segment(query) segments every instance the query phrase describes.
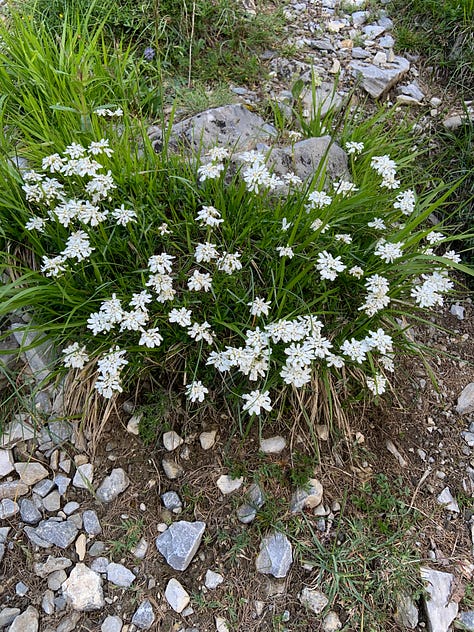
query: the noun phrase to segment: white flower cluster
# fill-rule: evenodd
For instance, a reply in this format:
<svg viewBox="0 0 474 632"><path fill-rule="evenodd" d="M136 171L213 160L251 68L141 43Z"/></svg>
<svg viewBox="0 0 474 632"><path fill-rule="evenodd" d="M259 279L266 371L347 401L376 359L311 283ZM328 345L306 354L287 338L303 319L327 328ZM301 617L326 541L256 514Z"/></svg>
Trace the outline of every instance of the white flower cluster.
<svg viewBox="0 0 474 632"><path fill-rule="evenodd" d="M357 155L361 154L364 149L364 143L362 142L349 141L344 144L345 148L348 155Z"/></svg>
<svg viewBox="0 0 474 632"><path fill-rule="evenodd" d="M99 393L105 398L109 399L117 392L122 392L121 377L121 372L124 366L128 365L128 360L124 357L126 352L115 345L115 348L111 348L108 353L98 360L98 366L99 376L94 386Z"/></svg>
<svg viewBox="0 0 474 632"><path fill-rule="evenodd" d="M398 189L400 186L400 181L396 179L396 163L387 155L383 155L381 156L374 156L371 160L371 166L378 174L382 176L382 181L381 186L390 189Z"/></svg>
<svg viewBox="0 0 474 632"><path fill-rule="evenodd" d="M241 175L246 184L247 190L258 194L264 189L273 190L284 185L284 181L276 176L275 174L271 174L265 162L265 157L261 152L252 151L250 152L245 152L240 156L245 166L242 170Z"/></svg>

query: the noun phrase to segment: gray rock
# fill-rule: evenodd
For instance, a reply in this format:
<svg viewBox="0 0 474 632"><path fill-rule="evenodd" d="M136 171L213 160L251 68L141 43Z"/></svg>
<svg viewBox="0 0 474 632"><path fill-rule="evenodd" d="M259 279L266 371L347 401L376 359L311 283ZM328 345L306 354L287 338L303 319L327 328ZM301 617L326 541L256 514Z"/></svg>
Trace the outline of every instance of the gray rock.
<svg viewBox="0 0 474 632"><path fill-rule="evenodd" d="M342 628L342 624L336 612L330 611L324 618L322 624L322 632L335 632Z"/></svg>
<svg viewBox="0 0 474 632"><path fill-rule="evenodd" d="M85 530L89 535L98 535L102 530L98 517L96 512L92 510L87 510L82 513L84 531Z"/></svg>
<svg viewBox="0 0 474 632"><path fill-rule="evenodd" d="M12 332L18 344L20 345L22 353L32 372L36 381L41 382L48 379L51 373L50 369L54 361L55 356L53 342L41 334L34 331L32 328L26 329L24 324L18 323L11 323Z"/></svg>
<svg viewBox="0 0 474 632"><path fill-rule="evenodd" d="M216 588L224 581L224 577L219 573L213 571L209 569L206 573L205 580L205 584L206 588L212 590Z"/></svg>
<svg viewBox="0 0 474 632"><path fill-rule="evenodd" d="M373 64L368 63L361 61L352 61L349 65L349 69L354 77L361 80L361 85L374 99L378 99L394 86L408 71L411 63L406 59L402 57L396 56L393 61L388 63L382 68Z"/></svg>
<svg viewBox="0 0 474 632"><path fill-rule="evenodd" d="M178 494L172 490L161 495L161 497L164 507L174 513L179 513L182 509L182 502Z"/></svg>
<svg viewBox="0 0 474 632"><path fill-rule="evenodd" d="M71 501L67 503L66 503L63 508L63 512L68 516L72 514L80 508L80 504L75 501Z"/></svg>
<svg viewBox="0 0 474 632"><path fill-rule="evenodd" d="M66 602L65 598L61 595L54 597L54 602L55 608L57 612L63 611L66 607Z"/></svg>
<svg viewBox="0 0 474 632"><path fill-rule="evenodd" d="M297 142L291 147L282 149L274 147L267 163L277 175L281 176L292 171L304 181L313 178L316 172L325 175L328 180L333 181L343 177L348 180L347 153L341 148L328 136L314 137Z"/></svg>
<svg viewBox="0 0 474 632"><path fill-rule="evenodd" d="M100 556L93 560L92 565L91 563L91 568L94 572L101 573L107 573L107 569L108 567L110 562L109 562L108 558Z"/></svg>
<svg viewBox="0 0 474 632"><path fill-rule="evenodd" d="M182 467L171 458L166 458L166 457L162 459L162 466L166 476L169 480L174 480L178 478L183 475L184 471Z"/></svg>
<svg viewBox="0 0 474 632"><path fill-rule="evenodd" d="M164 447L168 451L173 451L182 445L185 441L174 431L169 431L164 433L162 438Z"/></svg>
<svg viewBox="0 0 474 632"><path fill-rule="evenodd" d="M387 16L383 16L378 19L377 24L385 29L385 31L389 31L393 29L393 21L389 18Z"/></svg>
<svg viewBox="0 0 474 632"><path fill-rule="evenodd" d="M0 440L0 448L11 448L20 441L27 441L35 437L35 430L29 422L29 417L26 415L17 415L11 423L6 426Z"/></svg>
<svg viewBox="0 0 474 632"><path fill-rule="evenodd" d="M420 102L425 98L424 94L421 90L416 82L414 82L407 85L397 88L397 93L406 95L415 99Z"/></svg>
<svg viewBox="0 0 474 632"><path fill-rule="evenodd" d="M450 309L450 313L454 316L458 318L458 320L464 320L464 314L465 310L464 307L458 304L453 304Z"/></svg>
<svg viewBox="0 0 474 632"><path fill-rule="evenodd" d="M41 602L41 606L44 612L49 615L53 614L55 609L54 598L54 594L52 590L46 590L44 594Z"/></svg>
<svg viewBox="0 0 474 632"><path fill-rule="evenodd" d="M405 592L399 592L396 597L396 601L397 607L394 616L395 620L403 627L407 629L416 629L418 625L419 615L418 609L410 595Z"/></svg>
<svg viewBox="0 0 474 632"><path fill-rule="evenodd" d="M7 539L9 532L11 528L9 527L0 527L0 543L5 543Z"/></svg>
<svg viewBox="0 0 474 632"><path fill-rule="evenodd" d="M220 491L225 495L229 494L235 491L240 488L243 482L243 477L235 478L230 477L232 476L226 475L221 475L218 479L216 483Z"/></svg>
<svg viewBox="0 0 474 632"><path fill-rule="evenodd" d="M470 610L472 611L461 612L455 622L455 627L468 632L474 632L474 611Z"/></svg>
<svg viewBox="0 0 474 632"><path fill-rule="evenodd" d="M62 619L60 623L56 629L56 632L76 632L77 628L77 624L79 620L80 616L80 612L75 612L70 615Z"/></svg>
<svg viewBox="0 0 474 632"><path fill-rule="evenodd" d="M118 586L126 588L130 587L133 582L136 578L136 575L124 566L121 564L113 563L113 562L108 565L107 570L107 580Z"/></svg>
<svg viewBox="0 0 474 632"><path fill-rule="evenodd" d="M474 412L474 382L471 382L463 389L458 398L456 409L456 412L461 415L470 414L468 413Z"/></svg>
<svg viewBox="0 0 474 632"><path fill-rule="evenodd" d="M452 495L450 491L449 487L445 487L442 491L437 497L438 503L444 506L446 510L457 513L459 513L459 506L457 502Z"/></svg>
<svg viewBox="0 0 474 632"><path fill-rule="evenodd" d="M62 522L57 522L52 519L41 522L39 526L34 531L36 536L42 540L52 545L54 544L60 548L67 548L76 538L78 530L76 526L72 523L70 519Z"/></svg>
<svg viewBox="0 0 474 632"><path fill-rule="evenodd" d="M36 524L40 521L42 517L41 513L33 502L29 499L21 499L19 503L21 517L22 521L28 524Z"/></svg>
<svg viewBox="0 0 474 632"><path fill-rule="evenodd" d="M237 517L241 523L248 524L254 520L259 509L263 506L265 499L262 490L258 484L254 483L249 488L246 494L246 500L247 502L240 506L237 511Z"/></svg>
<svg viewBox="0 0 474 632"><path fill-rule="evenodd" d="M56 485L58 489L58 491L61 496L65 494L71 482L71 478L68 477L62 474L59 474L54 477L54 482Z"/></svg>
<svg viewBox="0 0 474 632"><path fill-rule="evenodd" d="M89 463L85 463L77 467L77 469L72 482L73 486L80 489L91 489L93 480L94 470L93 465Z"/></svg>
<svg viewBox="0 0 474 632"><path fill-rule="evenodd" d="M30 605L24 612L16 617L10 627L8 632L37 632L39 627L39 613L37 609Z"/></svg>
<svg viewBox="0 0 474 632"><path fill-rule="evenodd" d="M0 484L0 500L7 499L16 499L17 497L26 495L29 491L29 487L25 483L16 480L14 481L5 482Z"/></svg>
<svg viewBox="0 0 474 632"><path fill-rule="evenodd" d="M318 50L321 50L334 52L334 47L331 42L330 40L324 39L311 39L310 42L310 46Z"/></svg>
<svg viewBox="0 0 474 632"><path fill-rule="evenodd" d="M130 480L124 470L120 468L117 468L112 470L111 474L105 478L97 490L96 495L99 501L106 503L110 502L116 499L118 495L124 492L130 484Z"/></svg>
<svg viewBox="0 0 474 632"><path fill-rule="evenodd" d="M14 620L21 612L19 608L13 608L5 607L0 612L0 629L4 628L10 625Z"/></svg>
<svg viewBox="0 0 474 632"><path fill-rule="evenodd" d="M146 630L150 629L153 624L155 617L151 603L147 599L141 603L139 607L132 617L132 623L138 628L142 630Z"/></svg>
<svg viewBox="0 0 474 632"><path fill-rule="evenodd" d="M420 570L422 580L426 582L426 590L429 596L425 602L425 606L429 632L447 632L458 613L458 604L450 600L452 587L454 578L452 574L434 570L423 566Z"/></svg>
<svg viewBox="0 0 474 632"><path fill-rule="evenodd" d="M474 433L472 432L462 431L461 435L469 447L473 448L474 446Z"/></svg>
<svg viewBox="0 0 474 632"><path fill-rule="evenodd" d="M305 116L306 120L311 120L316 115L322 118L327 115L330 111L339 109L342 103L342 99L337 92L334 84L329 82L322 82L315 90L309 89L303 91L300 98L303 106L303 110L306 111Z"/></svg>
<svg viewBox="0 0 474 632"><path fill-rule="evenodd" d="M380 36L385 30L386 29L382 26L378 25L375 25L371 24L373 25L368 25L363 28L363 32L369 39L373 40Z"/></svg>
<svg viewBox="0 0 474 632"><path fill-rule="evenodd" d="M47 580L48 588L53 591L59 590L61 586L67 578L67 574L66 574L65 570L61 569L53 572L48 576Z"/></svg>
<svg viewBox="0 0 474 632"><path fill-rule="evenodd" d="M74 431L73 425L69 421L65 420L58 420L49 422L45 429L49 438L53 441L54 444L59 445L69 442L73 439Z"/></svg>
<svg viewBox="0 0 474 632"><path fill-rule="evenodd" d="M96 541L91 545L88 551L88 552L91 557L95 557L100 556L106 551L106 546L104 542L100 541Z"/></svg>
<svg viewBox="0 0 474 632"><path fill-rule="evenodd" d="M121 632L123 624L122 619L118 616L114 616L108 615L101 625L101 632Z"/></svg>
<svg viewBox="0 0 474 632"><path fill-rule="evenodd" d="M135 547L131 549L131 551L132 555L138 559L144 559L148 549L148 542L143 538L142 537Z"/></svg>
<svg viewBox="0 0 474 632"><path fill-rule="evenodd" d="M158 550L165 558L167 563L176 570L185 570L191 562L200 544L206 525L204 522L195 522L179 521L174 523L163 533L156 540L156 546Z"/></svg>
<svg viewBox="0 0 474 632"><path fill-rule="evenodd" d="M312 589L308 587L304 587L299 596L299 599L302 605L310 610L316 614L320 614L325 608L329 602L329 601L325 594L320 591Z"/></svg>
<svg viewBox="0 0 474 632"><path fill-rule="evenodd" d="M366 21L369 15L370 14L366 11L357 11L351 14L351 16L353 25L355 26L359 26L363 25Z"/></svg>
<svg viewBox="0 0 474 632"><path fill-rule="evenodd" d="M279 436L275 436L267 439L261 439L260 444L260 449L263 453L268 454L277 454L281 452L285 449L286 445L286 441L283 437Z"/></svg>
<svg viewBox="0 0 474 632"><path fill-rule="evenodd" d="M46 391L39 391L34 395L34 399L33 401L35 409L44 415L48 415L52 412L52 408L51 401L50 397Z"/></svg>
<svg viewBox="0 0 474 632"><path fill-rule="evenodd" d="M19 512L19 507L17 503L9 498L6 498L0 501L0 520L5 520L14 516Z"/></svg>
<svg viewBox="0 0 474 632"><path fill-rule="evenodd" d="M216 429L208 432L202 432L199 437L200 444L203 450L208 450L214 446L217 433Z"/></svg>
<svg viewBox="0 0 474 632"><path fill-rule="evenodd" d="M371 53L365 49L364 49L360 47L354 47L351 52L352 54L353 59L366 59L370 57L371 57Z"/></svg>
<svg viewBox="0 0 474 632"><path fill-rule="evenodd" d="M454 115L446 118L443 122L444 127L449 130L455 130L459 128L464 125L472 124L474 121L474 114L468 116L462 115Z"/></svg>
<svg viewBox="0 0 474 632"><path fill-rule="evenodd" d="M15 591L17 595L21 597L25 596L28 592L29 591L29 587L27 585L20 581L15 586Z"/></svg>
<svg viewBox="0 0 474 632"><path fill-rule="evenodd" d="M5 545L4 543L0 543L0 564L2 563L5 553Z"/></svg>
<svg viewBox="0 0 474 632"><path fill-rule="evenodd" d="M278 578L285 577L292 563L292 547L287 537L281 533L276 532L263 538L260 547L260 552L256 560L256 568L258 572L265 574L270 574Z"/></svg>
<svg viewBox="0 0 474 632"><path fill-rule="evenodd" d="M42 504L45 510L49 512L56 512L60 509L61 503L61 498L59 492L55 490L43 498Z"/></svg>
<svg viewBox="0 0 474 632"><path fill-rule="evenodd" d="M190 596L178 580L171 578L168 583L165 590L165 597L169 604L175 612L180 613L186 608L190 601Z"/></svg>
<svg viewBox="0 0 474 632"><path fill-rule="evenodd" d="M11 450L1 449L0 452L0 478L4 477L11 473L14 469L13 459Z"/></svg>
<svg viewBox="0 0 474 632"><path fill-rule="evenodd" d="M265 142L277 137L278 133L275 128L264 121L261 117L239 104L233 104L211 109L172 125L169 143L169 148L176 149L183 146L195 151L204 153L215 146L226 147L239 151L244 151L254 148L258 143ZM161 127L156 126L149 128L148 133L155 151L161 151L163 144L163 131Z"/></svg>
<svg viewBox="0 0 474 632"><path fill-rule="evenodd" d="M55 484L52 480L48 479L44 479L36 484L33 488L34 493L38 494L41 497L45 497L53 488Z"/></svg>
<svg viewBox="0 0 474 632"><path fill-rule="evenodd" d="M57 571L63 570L73 565L70 559L63 557L56 558L52 556L48 556L46 562L42 563L34 563L34 573L41 578L45 578L49 575Z"/></svg>
<svg viewBox="0 0 474 632"><path fill-rule="evenodd" d="M17 359L18 355L17 351L18 347L16 340L13 335L10 335L4 339L0 341L0 367L7 368L11 368L15 363Z"/></svg>
<svg viewBox="0 0 474 632"><path fill-rule="evenodd" d="M102 580L100 576L82 563L78 563L72 571L69 577L64 583L62 587L64 597L74 610L81 611L88 611L100 609L105 605L102 588Z"/></svg>
<svg viewBox="0 0 474 632"><path fill-rule="evenodd" d="M321 504L323 496L323 488L320 482L316 479L309 479L307 487L298 489L293 493L290 505L290 509L292 513L296 513L300 511L305 507L314 508Z"/></svg>
<svg viewBox="0 0 474 632"><path fill-rule="evenodd" d="M394 38L390 35L386 35L383 37L379 38L378 43L382 48L389 49L393 48L395 42Z"/></svg>

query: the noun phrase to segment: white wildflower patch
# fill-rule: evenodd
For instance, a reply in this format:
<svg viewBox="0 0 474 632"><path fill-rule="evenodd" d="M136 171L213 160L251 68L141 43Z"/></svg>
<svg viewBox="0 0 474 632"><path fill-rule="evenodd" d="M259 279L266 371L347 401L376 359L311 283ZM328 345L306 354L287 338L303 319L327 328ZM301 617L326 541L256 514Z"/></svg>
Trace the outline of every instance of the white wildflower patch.
<svg viewBox="0 0 474 632"><path fill-rule="evenodd" d="M364 142L347 141L344 146L348 155L357 155L361 154L364 149Z"/></svg>
<svg viewBox="0 0 474 632"><path fill-rule="evenodd" d="M86 347L81 345L77 342L76 342L63 349L64 358L63 359L63 365L67 368L83 369L88 361L89 363L89 357L86 351Z"/></svg>
<svg viewBox="0 0 474 632"><path fill-rule="evenodd" d="M384 262L389 263L393 263L397 259L403 256L403 252L402 249L404 245L403 242L390 243L384 240L380 240L377 245L375 249L374 253L381 258Z"/></svg>
<svg viewBox="0 0 474 632"><path fill-rule="evenodd" d="M271 401L268 390L263 392L259 390L255 390L247 394L243 394L242 399L246 402L243 406L243 412L248 412L251 416L252 414L261 415L262 409L269 412L272 410Z"/></svg>
<svg viewBox="0 0 474 632"><path fill-rule="evenodd" d="M204 386L202 382L197 380L186 386L186 394L189 399L192 403L196 402L196 401L201 403L204 401L205 397L209 392L208 388Z"/></svg>
<svg viewBox="0 0 474 632"><path fill-rule="evenodd" d="M251 308L250 311L251 315L254 316L259 317L263 315L268 317L271 304L271 302L264 299L260 297L256 297L253 301L246 304Z"/></svg>
<svg viewBox="0 0 474 632"><path fill-rule="evenodd" d="M317 256L317 263L315 266L319 273L322 279L327 279L333 281L337 278L339 272L343 272L347 266L342 261L340 256L333 257L329 252L323 251Z"/></svg>

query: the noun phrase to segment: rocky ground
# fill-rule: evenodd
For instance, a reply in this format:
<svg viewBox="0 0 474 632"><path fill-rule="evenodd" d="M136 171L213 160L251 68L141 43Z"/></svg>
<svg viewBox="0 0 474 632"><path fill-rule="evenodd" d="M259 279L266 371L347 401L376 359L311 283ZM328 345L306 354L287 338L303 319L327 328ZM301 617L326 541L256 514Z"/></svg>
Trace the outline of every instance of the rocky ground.
<svg viewBox="0 0 474 632"><path fill-rule="evenodd" d="M53 387L35 393L38 414L16 413L5 418L5 432L0 441L0 628L12 632L121 631L148 630L194 632L237 630L242 631L428 630L446 632L454 623L474 631L474 599L469 589L473 571L474 417L474 325L472 303L461 295L435 316L436 325L413 328L413 337L437 351L425 364L408 359L399 366L397 388L378 406L367 410L356 404L348 411L352 431L320 424L312 438L305 422L260 431L254 425L244 438L225 413L210 408L192 420L175 406L169 418L165 398L127 397L102 420L79 425L63 416L63 392ZM422 114L418 124L427 127L440 118L447 125L461 124L461 109L447 108L442 92L424 80L414 59L394 56L390 4L380 11L364 11L362 2L347 3L346 12L334 1L291 3L285 8L288 25L286 47L291 56L268 51L262 60L272 75L260 86L233 86L236 100L250 106L271 94L284 110L293 106L292 84L302 77L304 109L312 110L311 73L316 72L323 79L316 97L327 106L343 101L358 80L362 83L355 97L389 98ZM8 345L18 382L41 381L48 373L52 350L44 346L16 355L14 334ZM404 563L398 609L377 628L375 593ZM382 539L372 540L350 527L372 511ZM147 416L164 416L163 433L137 436ZM403 584L409 565L422 560L422 576ZM398 498L403 499L401 514L417 517L400 527ZM422 598L415 588L423 579L432 599ZM365 600L361 618L356 596ZM309 476L310 486L300 487Z"/></svg>

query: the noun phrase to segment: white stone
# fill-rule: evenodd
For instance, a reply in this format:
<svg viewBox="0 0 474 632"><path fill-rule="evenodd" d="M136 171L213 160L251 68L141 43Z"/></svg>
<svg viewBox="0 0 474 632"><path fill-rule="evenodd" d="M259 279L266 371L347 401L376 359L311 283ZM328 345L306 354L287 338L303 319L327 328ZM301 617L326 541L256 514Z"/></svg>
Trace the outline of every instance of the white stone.
<svg viewBox="0 0 474 632"><path fill-rule="evenodd" d="M299 599L302 605L310 610L316 614L320 614L322 612L329 602L327 597L321 592L317 590L312 589L308 587L304 587L299 596Z"/></svg>
<svg viewBox="0 0 474 632"><path fill-rule="evenodd" d="M275 436L267 439L262 439L260 443L260 450L267 454L276 454L281 452L285 449L286 445L286 441L283 437L279 436Z"/></svg>
<svg viewBox="0 0 474 632"><path fill-rule="evenodd" d="M292 547L287 537L283 533L276 532L264 538L260 545L260 552L256 560L256 568L258 572L265 574L270 574L278 578L282 578L286 576L291 565L292 561Z"/></svg>
<svg viewBox="0 0 474 632"><path fill-rule="evenodd" d="M205 578L205 584L206 588L210 589L214 589L224 581L224 577L220 574L211 570L207 570Z"/></svg>
<svg viewBox="0 0 474 632"><path fill-rule="evenodd" d="M428 622L428 629L432 632L448 632L452 623L456 617L458 612L458 604L451 600L451 595L454 578L452 574L434 570L423 566L420 570L422 579L426 582L426 590L429 596L425 603Z"/></svg>
<svg viewBox="0 0 474 632"><path fill-rule="evenodd" d="M29 606L24 612L16 617L9 629L9 632L37 632L39 627L39 613L37 609L31 606Z"/></svg>
<svg viewBox="0 0 474 632"><path fill-rule="evenodd" d="M163 444L166 450L170 452L176 449L184 443L183 438L178 435L175 431L170 431L163 434Z"/></svg>
<svg viewBox="0 0 474 632"><path fill-rule="evenodd" d="M199 437L200 442L202 450L208 450L214 446L216 438L217 432L216 430L206 432L202 432Z"/></svg>
<svg viewBox="0 0 474 632"><path fill-rule="evenodd" d="M144 559L148 549L148 542L143 538L142 537L135 547L131 549L131 551L132 555L138 559Z"/></svg>
<svg viewBox="0 0 474 632"><path fill-rule="evenodd" d="M470 382L472 383L467 384L460 394L457 401L456 412L461 415L470 414L468 413L474 412L474 382Z"/></svg>
<svg viewBox="0 0 474 632"><path fill-rule="evenodd" d="M108 581L118 586L127 588L130 587L133 582L136 578L136 575L124 566L121 564L113 563L113 562L108 565L107 570L107 577Z"/></svg>
<svg viewBox="0 0 474 632"><path fill-rule="evenodd" d="M215 617L216 632L230 632L230 629L225 619L221 617Z"/></svg>
<svg viewBox="0 0 474 632"><path fill-rule="evenodd" d="M97 490L96 495L99 501L104 502L110 502L113 500L129 486L130 481L124 470L120 468L117 468L112 470L111 474L105 478Z"/></svg>
<svg viewBox="0 0 474 632"><path fill-rule="evenodd" d="M127 425L127 431L131 434L138 436L139 434L139 426L141 419L143 415L141 414L134 414L130 419Z"/></svg>
<svg viewBox="0 0 474 632"><path fill-rule="evenodd" d="M450 309L450 313L454 316L458 318L458 320L463 320L464 318L464 307L458 304L453 304Z"/></svg>
<svg viewBox="0 0 474 632"><path fill-rule="evenodd" d="M7 450L1 449L0 452L0 478L4 477L11 473L14 469L13 459L11 450Z"/></svg>
<svg viewBox="0 0 474 632"><path fill-rule="evenodd" d="M445 509L452 512L459 513L459 506L457 502L452 495L450 491L449 487L445 487L442 491L437 497L437 500L439 504L443 505Z"/></svg>
<svg viewBox="0 0 474 632"><path fill-rule="evenodd" d="M322 624L322 628L323 632L336 632L342 628L342 624L336 612L330 611L324 618Z"/></svg>
<svg viewBox="0 0 474 632"><path fill-rule="evenodd" d="M101 625L101 632L121 632L123 625L122 619L118 616L108 615Z"/></svg>
<svg viewBox="0 0 474 632"><path fill-rule="evenodd" d="M229 494L235 491L240 488L243 482L243 477L233 478L228 475L221 475L217 481L217 485L220 491L225 495Z"/></svg>
<svg viewBox="0 0 474 632"><path fill-rule="evenodd" d="M75 549L77 554L80 561L83 561L85 557L86 551L86 544L87 540L86 535L83 533L78 536L78 537L75 543Z"/></svg>
<svg viewBox="0 0 474 632"><path fill-rule="evenodd" d="M14 467L23 483L27 485L31 486L42 480L48 476L48 472L45 467L41 464L36 462L29 462L25 463L16 463Z"/></svg>
<svg viewBox="0 0 474 632"><path fill-rule="evenodd" d="M171 578L169 581L165 590L165 597L169 604L177 613L181 613L186 607L190 601L190 596L178 580Z"/></svg>
<svg viewBox="0 0 474 632"><path fill-rule="evenodd" d="M101 609L105 604L102 588L102 580L100 576L82 563L78 563L72 571L69 577L63 584L62 588L64 597L74 610L81 611L88 611Z"/></svg>
<svg viewBox="0 0 474 632"><path fill-rule="evenodd" d="M86 463L77 467L77 469L72 482L73 486L80 489L91 489L91 485L93 481L94 470L94 466L90 463Z"/></svg>

